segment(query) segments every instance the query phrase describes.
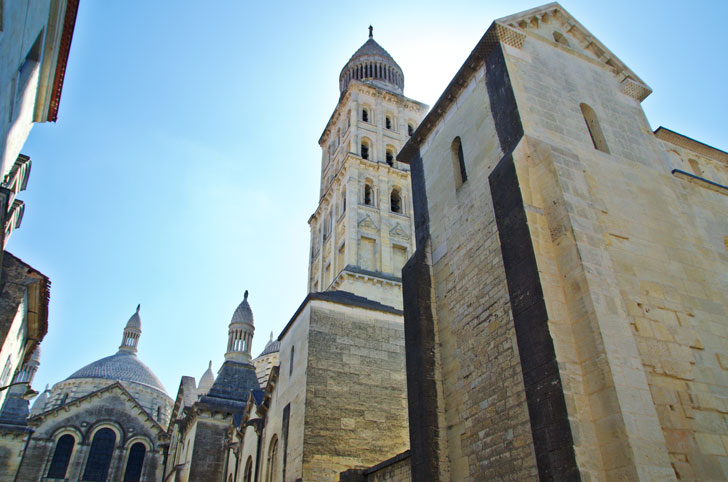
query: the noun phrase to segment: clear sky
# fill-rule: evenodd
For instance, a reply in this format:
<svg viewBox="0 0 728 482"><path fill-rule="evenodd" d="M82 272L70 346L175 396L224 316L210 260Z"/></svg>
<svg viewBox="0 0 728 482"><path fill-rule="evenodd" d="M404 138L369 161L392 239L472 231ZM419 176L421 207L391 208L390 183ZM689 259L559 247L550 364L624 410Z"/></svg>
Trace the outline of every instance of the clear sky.
<svg viewBox="0 0 728 482"><path fill-rule="evenodd" d="M35 383L36 390L64 379L81 366L117 351L125 323L140 302L143 329L138 356L158 375L173 398L182 375L201 376L211 359L216 370L222 363L230 317L248 288L256 325L253 354L261 352L272 330L276 337L305 297L309 241L307 220L317 206L320 168L319 137L338 100L338 73L367 37L370 22L376 39L404 69L406 96L432 105L493 20L540 5L535 1L301 2L180 1L120 2L81 0L57 123L35 126L23 151L33 162L28 190L19 196L27 203L23 225L11 238L7 249L50 277L52 283L48 334L43 342L41 365ZM721 149L727 149L724 114L728 111L726 45L723 23L728 14L728 1L579 1L564 1L562 5L655 91L642 103L653 129L661 125Z"/></svg>

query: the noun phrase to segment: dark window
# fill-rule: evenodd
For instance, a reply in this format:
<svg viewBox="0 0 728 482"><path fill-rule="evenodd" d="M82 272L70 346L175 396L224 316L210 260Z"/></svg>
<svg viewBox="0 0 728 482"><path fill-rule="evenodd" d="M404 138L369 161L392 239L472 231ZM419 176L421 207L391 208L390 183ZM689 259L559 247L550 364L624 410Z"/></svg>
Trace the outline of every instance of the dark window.
<svg viewBox="0 0 728 482"><path fill-rule="evenodd" d="M368 184L365 184L364 191L364 204L367 205L373 205L372 187Z"/></svg>
<svg viewBox="0 0 728 482"><path fill-rule="evenodd" d="M361 145L361 157L364 159L369 159L369 146L363 143Z"/></svg>
<svg viewBox="0 0 728 482"><path fill-rule="evenodd" d="M399 192L397 189L393 189L390 196L390 208L392 212L397 213L401 213L401 197Z"/></svg>
<svg viewBox="0 0 728 482"><path fill-rule="evenodd" d="M143 464L146 451L146 447L141 443L136 443L131 446L125 472L124 482L139 482L141 478Z"/></svg>
<svg viewBox="0 0 728 482"><path fill-rule="evenodd" d="M394 158L393 153L392 151L388 149L386 152L386 162L391 166L393 166L393 162Z"/></svg>
<svg viewBox="0 0 728 482"><path fill-rule="evenodd" d="M391 130L392 128L392 123L391 118L387 116L386 118L385 116L385 128Z"/></svg>
<svg viewBox="0 0 728 482"><path fill-rule="evenodd" d="M293 371L294 365L294 355L295 351L294 348L296 347L291 347L290 358L289 372L289 376L291 376Z"/></svg>
<svg viewBox="0 0 728 482"><path fill-rule="evenodd" d="M67 468L70 460L75 442L75 440L73 436L67 434L60 437L57 443L47 476L49 478L65 479Z"/></svg>
<svg viewBox="0 0 728 482"><path fill-rule="evenodd" d="M459 136L453 140L451 147L451 153L456 189L460 187L467 179L464 157L461 140Z"/></svg>
<svg viewBox="0 0 728 482"><path fill-rule="evenodd" d="M362 121L367 122L369 122L369 114L367 109L362 109Z"/></svg>
<svg viewBox="0 0 728 482"><path fill-rule="evenodd" d="M111 429L104 428L95 433L91 446L82 481L103 482L106 481L116 439L116 435Z"/></svg>
<svg viewBox="0 0 728 482"><path fill-rule="evenodd" d="M599 123L595 112L589 105L582 103L580 107L589 132L593 144L596 149L606 153L609 153L605 137Z"/></svg>
<svg viewBox="0 0 728 482"><path fill-rule="evenodd" d="M414 132L414 126L412 124L408 124L408 136L412 136Z"/></svg>

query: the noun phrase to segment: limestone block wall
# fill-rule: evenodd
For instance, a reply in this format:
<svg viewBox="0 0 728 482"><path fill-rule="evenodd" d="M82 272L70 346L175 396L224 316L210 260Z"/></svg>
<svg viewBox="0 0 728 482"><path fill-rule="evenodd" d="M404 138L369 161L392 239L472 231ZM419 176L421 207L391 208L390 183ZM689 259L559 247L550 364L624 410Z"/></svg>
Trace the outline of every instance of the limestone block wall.
<svg viewBox="0 0 728 482"><path fill-rule="evenodd" d="M317 300L312 302L308 338L307 380L303 448L303 480L336 481L340 472L353 467L368 467L408 449L408 435L403 328L401 315Z"/></svg>
<svg viewBox="0 0 728 482"><path fill-rule="evenodd" d="M268 480L270 471L279 475L286 482L302 478L303 467L305 410L308 399L307 385L309 372L307 368L309 336L310 304L302 307L280 338L280 370L278 378L266 416L261 448L260 471L261 480ZM284 441L283 424L284 410L289 406L288 425L288 434L284 459ZM272 449L274 439L277 440L277 450ZM285 465L285 478L282 477ZM255 449L248 447L246 451Z"/></svg>
<svg viewBox="0 0 728 482"><path fill-rule="evenodd" d="M536 465L514 322L488 176L504 155L491 114L491 106L485 78L485 69L481 67L473 76L419 153L420 159L413 163L418 253L405 268L405 316L407 320L408 376L413 452L417 457L413 462L413 480L436 478L443 480L528 480L536 477ZM460 187L456 187L452 144L458 136L461 142L467 179ZM415 307L424 299L432 299L431 320L427 320ZM422 429L435 434L436 441L423 436ZM423 460L432 465L426 468L420 465Z"/></svg>
<svg viewBox="0 0 728 482"><path fill-rule="evenodd" d="M728 348L725 332L726 296L726 261L725 237L728 227L723 215L728 197L671 175L672 169L680 169L722 184L727 180L726 154L695 143L699 151L655 139L638 101L621 92L618 80L605 66L547 42L528 39L520 51L510 49L509 64L526 134L535 137L518 168L521 184L543 283L572 422L580 436L576 441L580 467L596 475L598 470L639 478L725 479L724 428L726 375L719 358ZM596 112L609 152L595 150L579 104L588 103ZM590 453L589 445L601 452L601 468Z"/></svg>
<svg viewBox="0 0 728 482"><path fill-rule="evenodd" d="M25 446L28 433L23 430L8 430L2 429L0 432L0 482L13 481L16 475L20 463Z"/></svg>

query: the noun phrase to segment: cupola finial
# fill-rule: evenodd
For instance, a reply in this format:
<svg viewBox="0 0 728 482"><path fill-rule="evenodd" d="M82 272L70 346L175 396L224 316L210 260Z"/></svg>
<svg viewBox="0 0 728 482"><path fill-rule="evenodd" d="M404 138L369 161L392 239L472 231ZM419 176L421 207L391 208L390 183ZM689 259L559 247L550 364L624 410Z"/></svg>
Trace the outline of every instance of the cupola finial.
<svg viewBox="0 0 728 482"><path fill-rule="evenodd" d="M244 295L244 300L247 300L248 296L249 292L248 294L248 290L245 290Z"/></svg>
<svg viewBox="0 0 728 482"><path fill-rule="evenodd" d="M369 32L369 38L373 38L373 27L371 24L368 28Z"/></svg>

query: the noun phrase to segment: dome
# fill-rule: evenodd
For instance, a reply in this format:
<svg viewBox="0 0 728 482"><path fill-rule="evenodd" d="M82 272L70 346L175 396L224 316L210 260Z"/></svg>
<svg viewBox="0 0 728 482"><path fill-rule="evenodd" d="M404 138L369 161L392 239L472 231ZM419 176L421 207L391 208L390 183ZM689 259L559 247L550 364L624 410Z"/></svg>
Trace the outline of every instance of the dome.
<svg viewBox="0 0 728 482"><path fill-rule="evenodd" d="M239 305L236 309L233 315L231 320L231 324L248 324L253 325L253 314L249 304L247 300L248 298L248 291L246 290L244 294L244 299Z"/></svg>
<svg viewBox="0 0 728 482"><path fill-rule="evenodd" d="M340 74L340 93L343 95L352 79L374 84L402 95L404 86L404 78L402 70L386 50L381 47L373 38L373 29L370 25L369 39L357 50L344 67Z"/></svg>
<svg viewBox="0 0 728 482"><path fill-rule="evenodd" d="M66 379L96 378L122 381L135 383L147 386L167 394L161 382L151 370L143 363L139 360L135 354L120 350L114 355L100 359L80 369Z"/></svg>
<svg viewBox="0 0 728 482"><path fill-rule="evenodd" d="M260 357L273 353L280 352L280 341L273 339L273 334L271 331L270 340L266 345L263 351L259 356Z"/></svg>

